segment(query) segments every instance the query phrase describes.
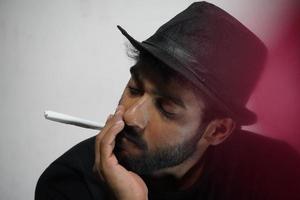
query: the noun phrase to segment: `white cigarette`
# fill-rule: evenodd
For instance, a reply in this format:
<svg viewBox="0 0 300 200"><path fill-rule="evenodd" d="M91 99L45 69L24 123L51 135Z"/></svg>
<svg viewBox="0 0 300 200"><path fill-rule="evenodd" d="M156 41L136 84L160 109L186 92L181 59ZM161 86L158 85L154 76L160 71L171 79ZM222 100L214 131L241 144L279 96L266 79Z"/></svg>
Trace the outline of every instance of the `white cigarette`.
<svg viewBox="0 0 300 200"><path fill-rule="evenodd" d="M99 123L84 119L60 113L52 111L45 111L44 113L44 117L49 120L62 123L69 124L82 127L91 129L100 130L104 127L99 124Z"/></svg>

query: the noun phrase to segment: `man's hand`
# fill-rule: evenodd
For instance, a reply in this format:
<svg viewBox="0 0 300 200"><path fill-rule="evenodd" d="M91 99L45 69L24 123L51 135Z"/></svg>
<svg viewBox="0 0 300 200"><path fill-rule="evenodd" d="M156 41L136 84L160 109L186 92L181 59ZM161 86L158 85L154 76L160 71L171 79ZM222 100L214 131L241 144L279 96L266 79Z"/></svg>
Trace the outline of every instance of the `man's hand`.
<svg viewBox="0 0 300 200"><path fill-rule="evenodd" d="M124 106L118 106L115 114L109 116L104 127L98 135L97 134L95 145L95 161L94 168L98 173L101 178L106 182L113 192L115 197L119 200L144 200L148 199L148 190L146 185L142 179L136 174L130 171L129 171L119 164L117 159L113 152L115 145L115 140L116 136L124 127L124 122L122 119L124 112Z"/></svg>

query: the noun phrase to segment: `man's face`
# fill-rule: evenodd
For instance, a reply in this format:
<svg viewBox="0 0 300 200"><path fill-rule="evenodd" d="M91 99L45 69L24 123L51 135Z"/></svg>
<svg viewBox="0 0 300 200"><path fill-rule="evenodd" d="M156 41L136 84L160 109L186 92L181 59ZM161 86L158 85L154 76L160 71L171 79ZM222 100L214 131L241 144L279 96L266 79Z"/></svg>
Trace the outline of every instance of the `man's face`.
<svg viewBox="0 0 300 200"><path fill-rule="evenodd" d="M178 165L188 158L196 150L196 145L201 135L201 122L204 105L195 95L192 90L186 88L181 84L172 80L165 84L156 76L144 77L141 73L132 70L130 79L122 95L120 102L125 108L123 119L125 123L125 127L117 137L116 142L116 146L114 151L120 163L128 169L139 174L150 174L158 170Z"/></svg>

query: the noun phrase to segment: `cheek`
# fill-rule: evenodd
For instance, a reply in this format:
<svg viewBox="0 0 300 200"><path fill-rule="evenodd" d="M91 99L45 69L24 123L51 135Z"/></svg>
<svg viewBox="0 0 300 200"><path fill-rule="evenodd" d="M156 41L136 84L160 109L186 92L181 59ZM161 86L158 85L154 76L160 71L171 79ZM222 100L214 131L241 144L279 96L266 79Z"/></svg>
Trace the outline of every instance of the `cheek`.
<svg viewBox="0 0 300 200"><path fill-rule="evenodd" d="M158 118L157 120L152 120L152 121L148 123L148 125L145 130L144 134L144 138L148 145L149 151L161 148L167 146L173 146L178 144L181 143L189 138L193 137L196 133L198 128L198 123L192 123L180 124L169 122L165 122L162 120Z"/></svg>

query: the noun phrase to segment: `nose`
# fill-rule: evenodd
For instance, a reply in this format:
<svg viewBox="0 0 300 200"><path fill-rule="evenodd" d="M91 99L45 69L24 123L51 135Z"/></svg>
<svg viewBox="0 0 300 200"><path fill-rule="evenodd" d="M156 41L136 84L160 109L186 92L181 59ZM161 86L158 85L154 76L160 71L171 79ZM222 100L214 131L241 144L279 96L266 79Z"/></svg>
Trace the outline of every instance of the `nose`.
<svg viewBox="0 0 300 200"><path fill-rule="evenodd" d="M146 126L148 122L149 116L149 106L151 101L149 96L146 95L148 94L144 94L143 96L137 99L127 106L127 109L125 106L125 111L123 117L124 120L127 125L130 126L134 127L140 130L143 130Z"/></svg>

